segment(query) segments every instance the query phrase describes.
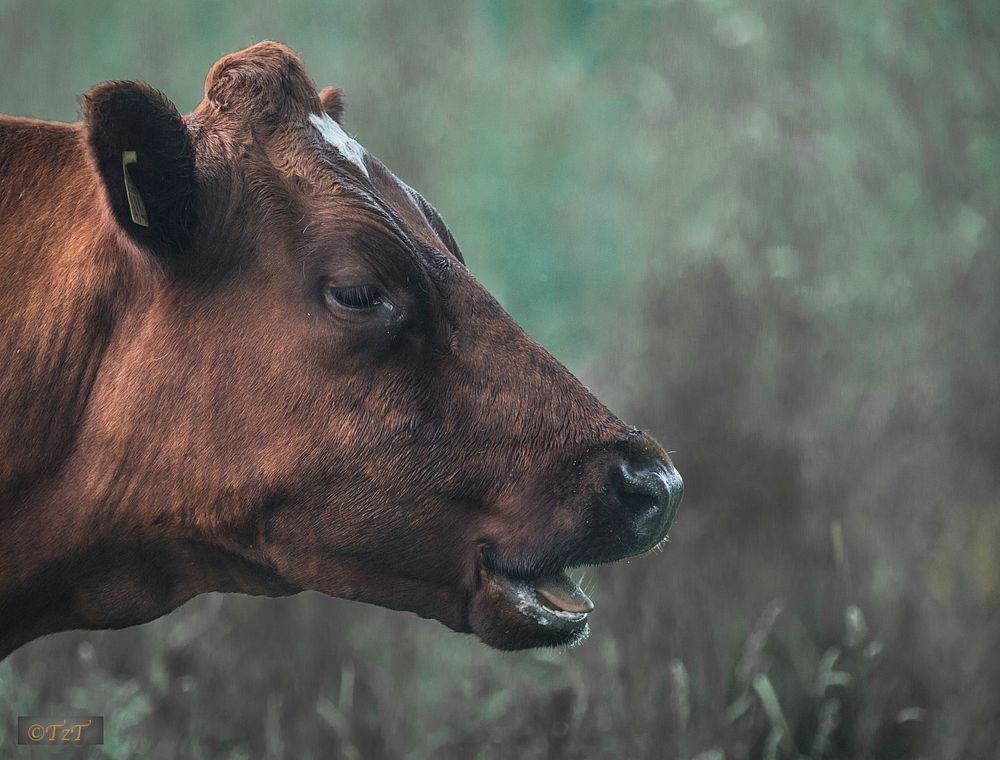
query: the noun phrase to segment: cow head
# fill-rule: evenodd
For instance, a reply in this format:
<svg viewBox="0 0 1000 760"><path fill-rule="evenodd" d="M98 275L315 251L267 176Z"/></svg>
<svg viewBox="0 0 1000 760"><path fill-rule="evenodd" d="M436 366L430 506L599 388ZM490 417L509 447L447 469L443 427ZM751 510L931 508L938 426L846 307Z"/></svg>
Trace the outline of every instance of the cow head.
<svg viewBox="0 0 1000 760"><path fill-rule="evenodd" d="M127 336L109 347L94 387L80 450L90 452L86 489L115 493L116 502L136 504L134 534L169 535L212 546L241 566L243 590L282 593L310 589L430 616L501 649L571 643L585 636L592 603L566 573L567 568L612 561L647 551L664 539L680 499L682 482L660 445L611 413L556 360L526 335L465 267L458 245L434 209L343 131L338 91L317 92L295 53L276 43L263 43L220 60L207 76L205 101L187 118L145 84L109 83L90 91L84 105L88 147L105 186L108 207L137 271Z"/></svg>

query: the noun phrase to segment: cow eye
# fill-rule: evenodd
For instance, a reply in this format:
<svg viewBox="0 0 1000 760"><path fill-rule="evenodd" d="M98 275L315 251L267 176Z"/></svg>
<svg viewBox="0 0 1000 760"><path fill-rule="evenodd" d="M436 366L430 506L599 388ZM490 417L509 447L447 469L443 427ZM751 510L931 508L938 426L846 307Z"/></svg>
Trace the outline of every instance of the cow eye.
<svg viewBox="0 0 1000 760"><path fill-rule="evenodd" d="M388 304L379 288L373 285L362 285L350 287L338 287L328 286L325 290L327 300L340 308L355 311L366 311Z"/></svg>

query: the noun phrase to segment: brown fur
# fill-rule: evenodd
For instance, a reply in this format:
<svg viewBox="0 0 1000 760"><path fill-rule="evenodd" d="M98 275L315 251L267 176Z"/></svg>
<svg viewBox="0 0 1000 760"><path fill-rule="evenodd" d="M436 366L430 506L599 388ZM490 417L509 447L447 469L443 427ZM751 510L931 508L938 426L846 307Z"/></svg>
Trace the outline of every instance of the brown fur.
<svg viewBox="0 0 1000 760"><path fill-rule="evenodd" d="M192 596L212 589L281 596L307 588L420 613L504 647L542 643L490 609L480 576L483 556L512 572L533 573L624 556L616 519L604 499L610 463L637 453L667 461L662 449L611 414L563 367L525 334L470 274L450 233L431 206L369 155L369 179L323 144L306 119L322 109L338 120L343 110L339 90L317 91L294 53L273 42L220 59L208 75L205 101L187 118L148 85L109 82L87 94L83 123L70 125L0 117L0 400L0 657L37 636L57 630L127 626L160 616ZM331 313L320 294L323 281L381 282L397 306L385 319ZM137 149L136 178L150 212L149 229L131 223L122 188L120 152Z"/></svg>

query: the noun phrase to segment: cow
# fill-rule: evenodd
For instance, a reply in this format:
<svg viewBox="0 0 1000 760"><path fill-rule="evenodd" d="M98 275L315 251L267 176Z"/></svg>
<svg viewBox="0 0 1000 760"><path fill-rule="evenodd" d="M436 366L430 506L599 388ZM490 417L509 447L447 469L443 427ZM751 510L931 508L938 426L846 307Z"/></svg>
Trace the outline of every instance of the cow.
<svg viewBox="0 0 1000 760"><path fill-rule="evenodd" d="M296 53L280 43L264 42L220 59L208 72L201 104L183 118L165 96L145 83L118 80L97 85L83 97L81 122L73 124L0 116L0 658L41 635L64 630L122 628L160 617L194 596L211 590L278 597L308 590L417 613L502 650L573 644L587 636L593 603L565 571L645 553L664 540L682 495L682 480L661 445L607 410L571 373L527 335L469 272L455 238L433 207L344 131L340 90L317 90Z"/></svg>

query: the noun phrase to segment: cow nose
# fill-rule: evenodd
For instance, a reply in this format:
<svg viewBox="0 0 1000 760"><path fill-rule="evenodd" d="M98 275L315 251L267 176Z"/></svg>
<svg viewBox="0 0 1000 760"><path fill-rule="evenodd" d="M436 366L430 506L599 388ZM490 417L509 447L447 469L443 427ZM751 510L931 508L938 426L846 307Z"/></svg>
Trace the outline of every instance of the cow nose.
<svg viewBox="0 0 1000 760"><path fill-rule="evenodd" d="M660 542L666 535L672 523L683 494L683 480L671 463L656 459L642 463L624 461L614 470L612 478L612 492L622 507L631 513L633 526L638 543L645 548L650 548Z"/></svg>

